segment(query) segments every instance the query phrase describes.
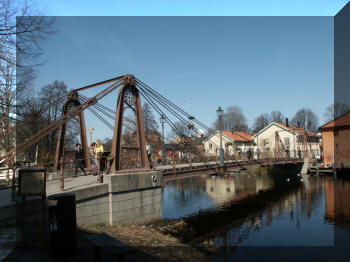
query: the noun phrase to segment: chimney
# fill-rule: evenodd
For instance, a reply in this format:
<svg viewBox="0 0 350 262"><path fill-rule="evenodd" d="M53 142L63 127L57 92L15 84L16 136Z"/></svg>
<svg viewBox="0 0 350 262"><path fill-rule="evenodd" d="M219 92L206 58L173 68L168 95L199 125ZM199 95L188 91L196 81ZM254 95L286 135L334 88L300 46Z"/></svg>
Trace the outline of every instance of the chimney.
<svg viewBox="0 0 350 262"><path fill-rule="evenodd" d="M288 118L285 119L286 125L288 128L289 126Z"/></svg>

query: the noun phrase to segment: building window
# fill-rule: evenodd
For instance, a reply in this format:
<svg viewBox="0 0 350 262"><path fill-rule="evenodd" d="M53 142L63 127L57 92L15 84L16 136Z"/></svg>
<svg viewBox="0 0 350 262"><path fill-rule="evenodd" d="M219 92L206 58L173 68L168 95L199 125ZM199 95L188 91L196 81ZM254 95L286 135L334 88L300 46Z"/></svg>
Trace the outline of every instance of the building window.
<svg viewBox="0 0 350 262"><path fill-rule="evenodd" d="M212 145L213 144L209 143L209 149L212 149Z"/></svg>
<svg viewBox="0 0 350 262"><path fill-rule="evenodd" d="M225 148L228 148L229 147L229 143L225 143Z"/></svg>
<svg viewBox="0 0 350 262"><path fill-rule="evenodd" d="M339 130L334 130L334 134L335 138L337 136L339 136Z"/></svg>
<svg viewBox="0 0 350 262"><path fill-rule="evenodd" d="M285 146L289 146L290 142L290 138L289 137L285 137L284 140L284 144Z"/></svg>
<svg viewBox="0 0 350 262"><path fill-rule="evenodd" d="M338 153L338 144L336 144L336 153Z"/></svg>

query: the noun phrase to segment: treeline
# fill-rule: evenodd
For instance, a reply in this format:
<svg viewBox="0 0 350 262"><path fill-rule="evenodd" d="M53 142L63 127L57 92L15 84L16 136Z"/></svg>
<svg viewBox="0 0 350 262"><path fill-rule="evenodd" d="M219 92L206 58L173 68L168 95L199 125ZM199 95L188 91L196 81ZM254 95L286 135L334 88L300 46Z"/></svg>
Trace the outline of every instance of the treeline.
<svg viewBox="0 0 350 262"><path fill-rule="evenodd" d="M275 110L269 113L262 113L254 119L254 121L251 127L248 127L247 120L241 108L234 106L229 106L224 112L222 119L222 130L229 130L242 131L251 133L259 131L268 125L272 122L278 122L286 124L286 116L280 111ZM320 124L319 118L311 109L307 108L303 108L298 110L292 118L288 117L289 121L289 125L295 126L309 130L313 132L318 132ZM342 115L350 110L350 106L344 103L336 103L329 106L325 109L324 117L326 122L330 121ZM219 119L217 118L213 124L216 129L219 129Z"/></svg>
<svg viewBox="0 0 350 262"><path fill-rule="evenodd" d="M19 144L57 120L61 116L64 104L67 101L68 89L64 82L56 80L56 81L41 88L39 92L31 96L31 99L24 105L17 109L17 122L20 124L16 131L16 144ZM38 147L41 159L45 159L48 161L52 160L56 149L58 133L58 129L46 136L39 142ZM76 143L79 132L78 118L74 118L67 122L66 129L65 143L68 147L72 147ZM33 155L36 150L35 146L28 151L29 154ZM62 99L57 102L60 97Z"/></svg>

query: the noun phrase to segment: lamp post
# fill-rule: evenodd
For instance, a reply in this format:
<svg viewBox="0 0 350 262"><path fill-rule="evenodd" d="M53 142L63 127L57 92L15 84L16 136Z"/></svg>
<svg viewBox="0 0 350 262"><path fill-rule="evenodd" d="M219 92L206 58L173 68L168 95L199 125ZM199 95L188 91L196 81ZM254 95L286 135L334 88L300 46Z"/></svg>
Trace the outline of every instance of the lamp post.
<svg viewBox="0 0 350 262"><path fill-rule="evenodd" d="M219 122L220 138L220 159L219 168L220 172L223 172L224 170L224 154L222 144L222 118L224 110L219 106L220 107L216 110L218 118L219 118Z"/></svg>
<svg viewBox="0 0 350 262"><path fill-rule="evenodd" d="M160 118L160 122L162 126L162 165L165 165L165 153L164 149L165 151L164 142L164 131L165 117L163 113Z"/></svg>

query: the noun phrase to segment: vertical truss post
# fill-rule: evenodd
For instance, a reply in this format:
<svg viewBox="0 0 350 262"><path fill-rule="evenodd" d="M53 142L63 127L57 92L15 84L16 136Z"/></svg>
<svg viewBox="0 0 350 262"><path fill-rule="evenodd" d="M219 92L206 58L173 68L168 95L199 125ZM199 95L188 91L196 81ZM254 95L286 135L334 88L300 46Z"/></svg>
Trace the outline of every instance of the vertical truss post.
<svg viewBox="0 0 350 262"><path fill-rule="evenodd" d="M133 75L128 75L126 79L123 86L119 92L114 131L112 145L112 150L113 160L111 168L111 171L117 171L121 170L121 159L120 155L122 146L121 147L123 117L125 109L130 108L135 112L136 124L136 132L138 147L140 153L141 163L141 168L146 169L150 169L150 164L148 160L146 149L146 141L144 131L144 127L141 106L141 101L139 92L136 86L136 81Z"/></svg>
<svg viewBox="0 0 350 262"><path fill-rule="evenodd" d="M89 169L91 168L91 164L89 160L89 153L87 139L85 122L84 113L82 110L79 114L79 124L80 136L80 140L84 154L85 163L87 168ZM57 170L60 168L60 158L65 156L64 155L64 148L66 132L66 123L61 125L59 130L58 135L56 150L54 162L54 169ZM81 105L78 98L78 94L76 92L69 94L68 100L65 104L62 111L62 115L67 115L68 111L70 105L77 107Z"/></svg>

